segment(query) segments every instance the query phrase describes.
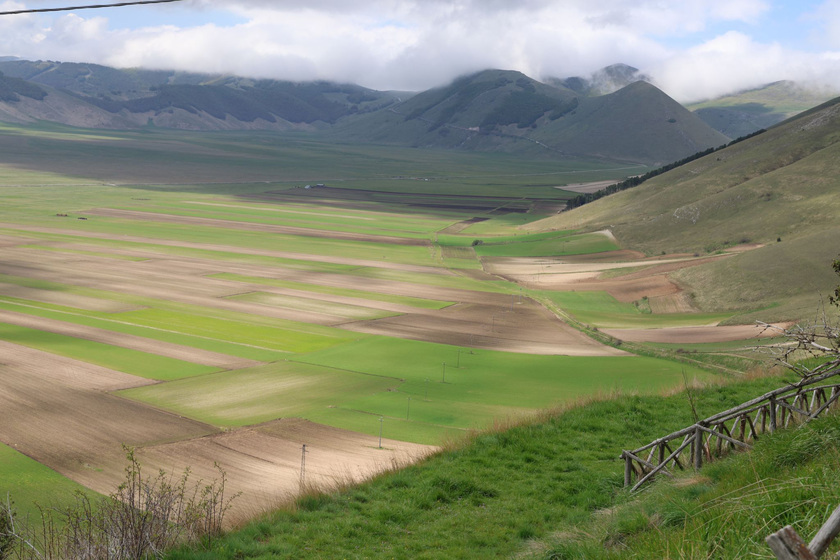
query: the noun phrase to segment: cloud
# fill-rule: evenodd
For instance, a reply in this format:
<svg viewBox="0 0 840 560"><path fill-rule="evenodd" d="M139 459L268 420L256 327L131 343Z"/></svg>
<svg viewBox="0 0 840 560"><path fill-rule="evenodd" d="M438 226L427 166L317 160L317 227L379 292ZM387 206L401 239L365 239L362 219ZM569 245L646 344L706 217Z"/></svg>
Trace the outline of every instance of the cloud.
<svg viewBox="0 0 840 560"><path fill-rule="evenodd" d="M657 84L675 98L683 102L698 101L783 80L800 81L840 91L840 56L834 57L829 53L819 56L804 52L786 50L777 43L765 44L754 42L746 35L736 32L728 32L686 51L670 57L649 69Z"/></svg>
<svg viewBox="0 0 840 560"><path fill-rule="evenodd" d="M461 74L492 67L519 70L534 77L585 75L612 63L625 62L653 75L659 86L681 101L800 76L818 77L823 69L837 69L831 50L811 55L774 44L756 42L748 33L773 11L765 0L692 0L681 2L614 0L398 0L229 0L222 4L211 0L188 0L177 5L181 14L215 14L214 23L165 25L169 10L155 7L161 26L140 28L117 28L107 19L114 10L43 17L15 16L15 20L0 20L0 53L25 57L94 62L121 67L153 67L296 80L326 79L358 83L372 88L418 90L446 83ZM830 0L820 8L824 14L835 14L825 26L825 35L840 37L840 0ZM0 4L10 10L28 3L7 1ZM739 31L724 31L727 26L738 26Z"/></svg>
<svg viewBox="0 0 840 560"><path fill-rule="evenodd" d="M811 13L804 16L808 19L817 24L819 30L811 37L816 43L830 49L840 49L840 0L828 0L818 7Z"/></svg>

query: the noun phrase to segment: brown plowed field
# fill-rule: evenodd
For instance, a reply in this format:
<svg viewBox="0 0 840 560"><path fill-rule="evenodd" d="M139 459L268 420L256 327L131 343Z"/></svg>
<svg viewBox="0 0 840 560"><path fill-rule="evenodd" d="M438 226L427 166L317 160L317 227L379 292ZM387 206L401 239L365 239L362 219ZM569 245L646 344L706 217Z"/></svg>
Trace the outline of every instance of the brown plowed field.
<svg viewBox="0 0 840 560"><path fill-rule="evenodd" d="M451 275L451 272L437 267L396 263L385 261L351 258L328 255L317 255L284 251L253 249L221 244L208 244L164 239L81 231L70 229L34 226L27 226L18 224L0 223L0 228L7 228L35 232L70 236L77 237L81 240L88 238L115 240L125 242L196 249L253 255L355 266L381 268L430 274Z"/></svg>
<svg viewBox="0 0 840 560"><path fill-rule="evenodd" d="M327 488L350 482L356 482L388 469L414 461L434 451L434 447L382 439L382 450L378 446L378 437L338 429L298 419L284 419L264 424L206 437L142 448L139 456L143 462L178 472L189 467L196 477L207 480L219 477L213 463L218 464L226 473L228 491L243 491L243 496L234 502L233 516L250 517L266 511L293 496L300 490L303 444L306 448L304 477L306 484Z"/></svg>
<svg viewBox="0 0 840 560"><path fill-rule="evenodd" d="M0 295L10 297L78 308L86 310L110 313L116 313L136 309L136 306L110 300L97 299L76 294L70 294L66 292L33 288L9 284L0 284Z"/></svg>
<svg viewBox="0 0 840 560"><path fill-rule="evenodd" d="M96 208L84 212L85 215L110 217L115 218L198 226L267 233L352 241L370 242L409 246L429 246L429 241L420 239L324 230L300 227L207 218L105 208Z"/></svg>
<svg viewBox="0 0 840 560"><path fill-rule="evenodd" d="M649 329L601 329L605 333L618 339L630 342L648 342L684 344L726 342L731 341L755 339L775 336L778 332L771 332L755 325L735 325L733 326L714 326L680 327ZM778 326L782 327L788 324L779 324Z"/></svg>
<svg viewBox="0 0 840 560"><path fill-rule="evenodd" d="M510 296L492 296L487 294L488 302L481 304L460 304L451 306L434 314L409 314L370 321L346 324L343 328L354 331L469 347L524 353L549 355L600 356L627 355L621 351L598 343L569 326L537 303L527 298L517 299Z"/></svg>
<svg viewBox="0 0 840 560"><path fill-rule="evenodd" d="M484 269L489 272L530 287L560 291L605 291L620 302L635 302L647 296L652 313L659 314L696 312L689 299L680 287L669 279L668 273L688 267L698 266L758 247L757 245L742 245L734 248L728 253L706 257L693 257L689 255L672 255L659 258L643 258L641 254L630 251L617 251L597 254L550 258L483 258ZM756 330L753 326L706 326L674 328L628 329L601 329L617 339L635 342L667 342L684 343L722 342L757 338ZM601 278L602 274L610 270L639 268L616 277Z"/></svg>
<svg viewBox="0 0 840 560"><path fill-rule="evenodd" d="M190 466L194 481L217 479L216 462L226 471L228 493L244 492L234 504L234 511L241 517L261 512L299 491L301 446L307 444L307 483L320 484L356 480L421 456L434 449L428 446L383 440L383 449L378 449L378 438L292 419L222 433L210 426L112 395L107 391L149 384L148 380L5 342L0 341L0 384L0 441L77 482L103 493L111 493L121 481L125 464L122 444L137 446L139 458L147 473L156 473L158 468L179 473Z"/></svg>
<svg viewBox="0 0 840 560"><path fill-rule="evenodd" d="M215 432L215 428L111 395L104 391L146 385L149 381L89 364L0 341L3 365L0 369L0 379L3 389L0 393L0 441L86 486L103 491L114 490L112 477L121 475L123 453L120 444L143 445L155 442L182 440ZM103 477L109 480L103 484Z"/></svg>

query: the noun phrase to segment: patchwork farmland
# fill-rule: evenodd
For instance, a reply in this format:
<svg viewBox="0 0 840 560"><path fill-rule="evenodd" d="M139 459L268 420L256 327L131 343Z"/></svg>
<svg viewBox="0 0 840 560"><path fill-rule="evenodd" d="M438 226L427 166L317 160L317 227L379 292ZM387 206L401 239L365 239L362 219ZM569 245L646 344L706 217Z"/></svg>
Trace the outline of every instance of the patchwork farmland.
<svg viewBox="0 0 840 560"><path fill-rule="evenodd" d="M216 463L227 473L229 490L244 494L235 504L240 517L256 514L297 493L303 476L308 484L333 484L356 480L426 455L448 440L503 419L529 415L549 406L610 392L657 392L715 375L688 363L636 355L582 332L596 326L616 338L667 343L679 340L680 329L718 324L727 314L698 314L666 272L706 261L685 254L650 258L620 249L608 232L560 231L527 235L516 228L562 208L564 172L602 181L626 172L577 161L577 171L544 162L533 162L542 183L533 186L534 174L487 167L485 156L446 154L447 161L416 161L407 150L372 150L358 168L334 169L333 150L360 151L358 147L311 146L308 163L290 166L292 149L229 136L207 139L166 133L166 149L177 155L165 166L146 155L119 168L120 154L163 153L163 144L132 135L87 138L66 129L31 135L57 157L34 161L21 150L0 171L0 376L0 440L3 454L18 458L0 463L0 480L11 481L19 504L77 484L102 493L110 492L123 477L124 445L135 447L141 463L149 469L180 470L190 467L196 478L213 479ZM750 338L752 331L725 332L716 327L706 335L684 335L693 343ZM23 455L64 476L37 474L27 483L19 480ZM343 178L339 186L305 188L318 171ZM106 158L96 157L102 144L113 145ZM435 173L436 181L405 180ZM650 310L633 305L643 298Z"/></svg>

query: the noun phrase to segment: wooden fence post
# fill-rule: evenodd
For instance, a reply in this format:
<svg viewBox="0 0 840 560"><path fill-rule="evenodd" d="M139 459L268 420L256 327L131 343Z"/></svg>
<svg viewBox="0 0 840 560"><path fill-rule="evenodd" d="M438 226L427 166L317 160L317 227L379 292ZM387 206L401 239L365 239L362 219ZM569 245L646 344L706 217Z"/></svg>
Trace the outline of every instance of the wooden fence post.
<svg viewBox="0 0 840 560"><path fill-rule="evenodd" d="M791 526L787 526L780 530L768 536L765 540L778 560L818 560L840 532L840 507L837 507L807 546L799 535Z"/></svg>
<svg viewBox="0 0 840 560"><path fill-rule="evenodd" d="M776 402L775 395L771 395L769 400L770 426L770 431L771 433L775 432L777 427L776 424Z"/></svg>
<svg viewBox="0 0 840 560"><path fill-rule="evenodd" d="M703 459L703 431L698 423L695 430L694 439L694 467L697 471L702 467Z"/></svg>
<svg viewBox="0 0 840 560"><path fill-rule="evenodd" d="M826 522L811 541L808 547L814 555L818 558L820 557L840 532L840 506L835 509Z"/></svg>
<svg viewBox="0 0 840 560"><path fill-rule="evenodd" d="M778 560L818 560L818 557L810 551L796 531L791 526L787 526L782 529L768 536L765 540Z"/></svg>
<svg viewBox="0 0 840 560"><path fill-rule="evenodd" d="M630 486L632 479L633 468L632 463L632 458L625 452L623 455L625 460L624 483L625 487Z"/></svg>

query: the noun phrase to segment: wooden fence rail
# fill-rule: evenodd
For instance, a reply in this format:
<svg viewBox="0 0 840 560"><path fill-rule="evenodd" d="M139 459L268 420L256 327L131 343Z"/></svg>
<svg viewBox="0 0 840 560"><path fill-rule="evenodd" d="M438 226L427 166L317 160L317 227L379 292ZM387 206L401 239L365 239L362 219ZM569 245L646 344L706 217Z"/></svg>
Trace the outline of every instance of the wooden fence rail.
<svg viewBox="0 0 840 560"><path fill-rule="evenodd" d="M840 383L824 384L825 380L840 375L840 368L835 368L823 374L803 379L798 382L770 392L728 410L712 416L632 451L624 450L620 456L625 462L624 484L634 491L658 474L672 475L673 468L684 470L689 466L699 470L703 463L719 457L733 450L752 448L752 442L762 434L774 432L778 428L809 421L838 403L840 396Z"/></svg>
<svg viewBox="0 0 840 560"><path fill-rule="evenodd" d="M791 526L787 526L780 530L768 536L765 540L778 560L818 560L836 537L840 534L840 507L837 507L809 544L807 546L797 532Z"/></svg>

